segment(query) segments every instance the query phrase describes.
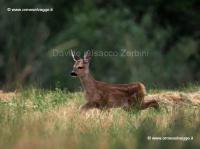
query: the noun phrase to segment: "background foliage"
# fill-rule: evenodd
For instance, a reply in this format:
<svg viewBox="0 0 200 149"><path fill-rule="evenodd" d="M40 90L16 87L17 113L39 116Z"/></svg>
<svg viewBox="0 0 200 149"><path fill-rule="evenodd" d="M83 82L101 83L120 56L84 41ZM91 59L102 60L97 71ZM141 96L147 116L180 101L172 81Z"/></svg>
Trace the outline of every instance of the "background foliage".
<svg viewBox="0 0 200 149"><path fill-rule="evenodd" d="M128 51L146 51L149 56L115 56L93 57L91 66L92 72L97 79L114 83L126 83L136 81L142 81L148 86L169 88L193 82L198 82L200 79L200 71L199 67L200 63L199 35L199 7L197 0L182 0L181 2L177 0L172 1L156 0L149 1L143 0L137 0L133 1L129 0L112 0L108 2L104 0L84 0L80 1L72 0L67 1L63 0L56 1L50 0L34 0L30 1L22 0L11 0L13 1L0 0L0 6L1 10L0 17L0 44L1 48L0 55L0 86L7 89L13 89L22 85L35 85L46 88L54 89L55 87L66 88L69 90L79 89L79 85L78 79L73 79L69 76L73 63L72 58L67 53L71 48L82 53L87 50L99 51L98 50L120 52L122 48ZM17 12L17 13L8 12L6 8L53 8L54 12L44 13L36 13L32 12L24 13Z"/></svg>

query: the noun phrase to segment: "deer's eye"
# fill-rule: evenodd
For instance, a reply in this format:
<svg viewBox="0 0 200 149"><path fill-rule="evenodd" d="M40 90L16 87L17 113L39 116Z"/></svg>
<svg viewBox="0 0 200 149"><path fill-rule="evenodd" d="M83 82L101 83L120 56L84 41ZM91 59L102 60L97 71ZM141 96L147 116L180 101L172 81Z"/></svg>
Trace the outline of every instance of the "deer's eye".
<svg viewBox="0 0 200 149"><path fill-rule="evenodd" d="M78 69L83 69L83 67L79 66Z"/></svg>

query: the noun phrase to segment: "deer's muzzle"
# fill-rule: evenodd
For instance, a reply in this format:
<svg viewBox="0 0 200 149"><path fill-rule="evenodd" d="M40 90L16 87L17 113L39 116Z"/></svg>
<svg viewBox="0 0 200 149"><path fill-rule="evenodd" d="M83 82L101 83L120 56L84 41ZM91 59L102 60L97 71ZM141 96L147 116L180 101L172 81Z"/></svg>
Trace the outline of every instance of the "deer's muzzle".
<svg viewBox="0 0 200 149"><path fill-rule="evenodd" d="M73 71L69 74L72 76L77 76L77 74Z"/></svg>

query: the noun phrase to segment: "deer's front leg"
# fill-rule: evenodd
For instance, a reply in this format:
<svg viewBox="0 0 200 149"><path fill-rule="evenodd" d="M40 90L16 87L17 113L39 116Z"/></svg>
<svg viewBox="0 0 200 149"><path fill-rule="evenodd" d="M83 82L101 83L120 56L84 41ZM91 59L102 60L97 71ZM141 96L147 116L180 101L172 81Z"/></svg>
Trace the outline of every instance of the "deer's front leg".
<svg viewBox="0 0 200 149"><path fill-rule="evenodd" d="M87 102L86 104L82 105L80 109L82 110L80 111L87 111L88 109L97 108L97 104L93 102Z"/></svg>

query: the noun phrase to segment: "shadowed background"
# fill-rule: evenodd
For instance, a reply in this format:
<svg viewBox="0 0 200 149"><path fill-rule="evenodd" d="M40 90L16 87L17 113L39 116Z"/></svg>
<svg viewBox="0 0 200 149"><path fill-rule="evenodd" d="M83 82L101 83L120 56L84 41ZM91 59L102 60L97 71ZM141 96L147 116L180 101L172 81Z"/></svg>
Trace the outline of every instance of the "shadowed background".
<svg viewBox="0 0 200 149"><path fill-rule="evenodd" d="M72 0L61 0L57 1L49 0L35 0L31 1L23 0L14 0L10 1L4 0L0 0L0 6L1 10L0 19L0 87L4 89L11 90L19 87L32 85L44 88L53 89L56 87L69 90L80 90L80 84L78 79L71 78L69 74L73 65L73 61L67 52L71 49L78 51L82 54L85 50L102 51L111 51L120 53L123 48L128 52L139 51L146 51L148 55L139 56L135 55L131 56L94 56L92 60L91 70L96 79L113 83L125 83L137 81L141 81L149 87L154 88L175 88L190 83L198 83L200 79L200 71L199 24L200 17L199 13L198 0L184 0L180 1L176 0L171 1L157 0L148 1L144 0L111 0L108 2L104 0L86 0L82 1ZM8 12L6 8L53 8L53 12Z"/></svg>

